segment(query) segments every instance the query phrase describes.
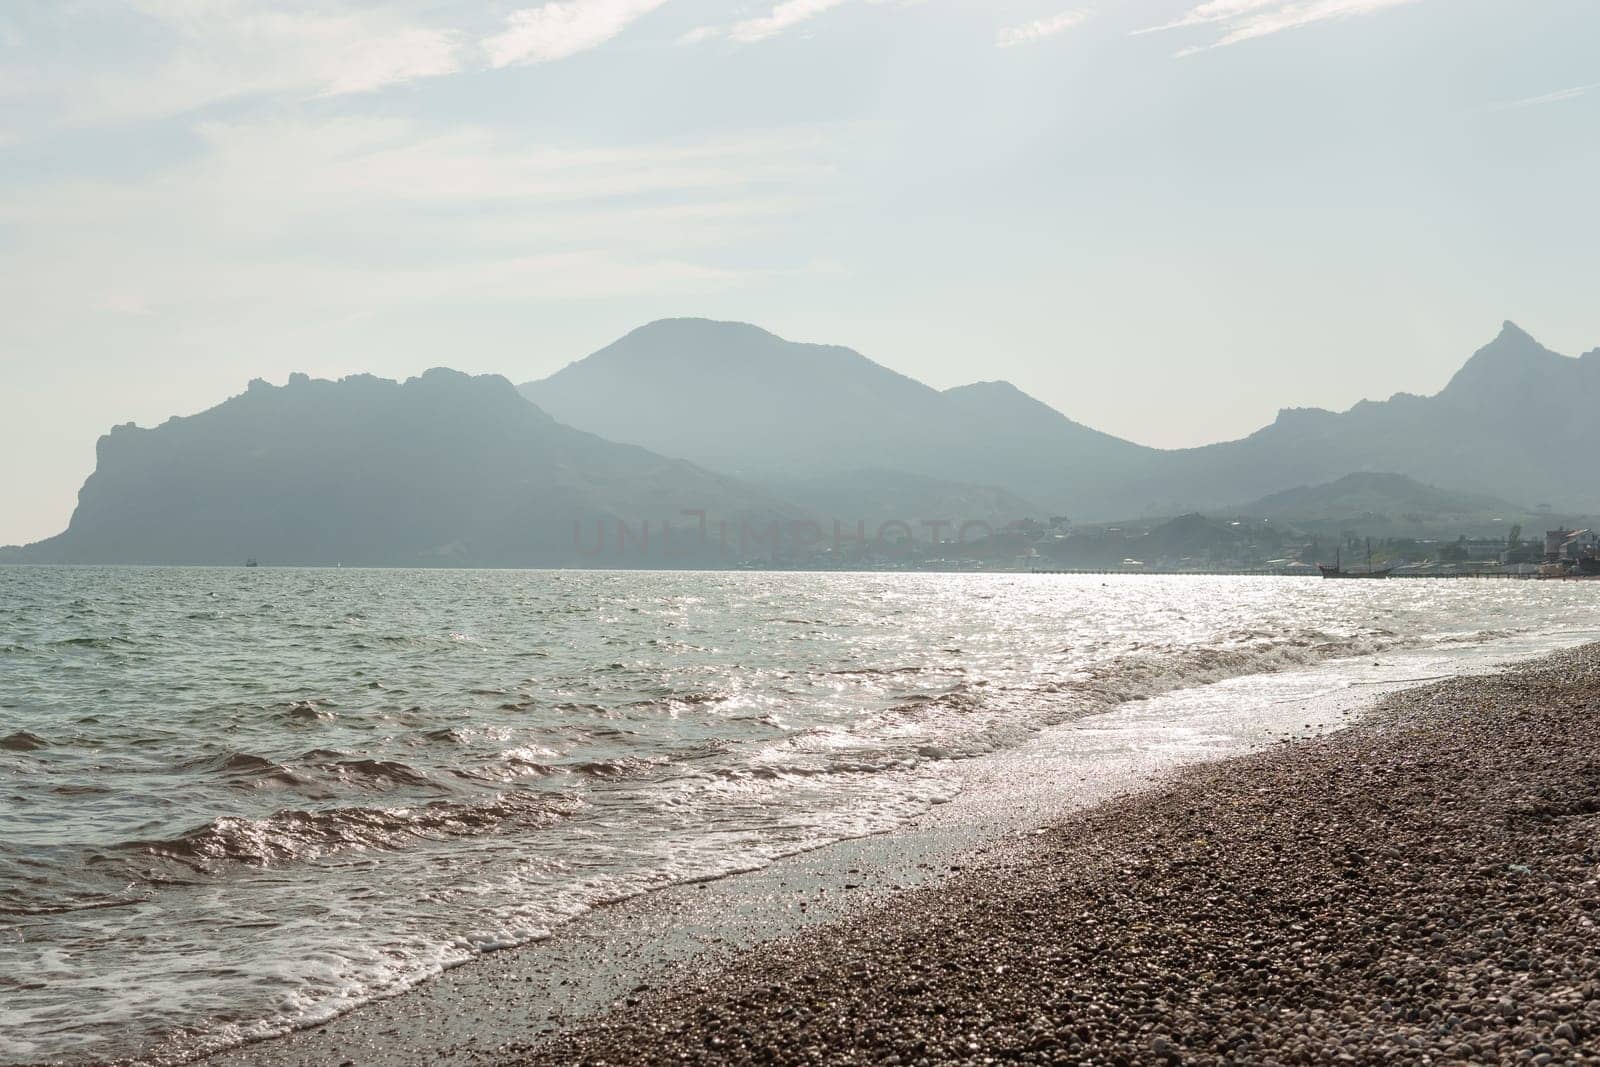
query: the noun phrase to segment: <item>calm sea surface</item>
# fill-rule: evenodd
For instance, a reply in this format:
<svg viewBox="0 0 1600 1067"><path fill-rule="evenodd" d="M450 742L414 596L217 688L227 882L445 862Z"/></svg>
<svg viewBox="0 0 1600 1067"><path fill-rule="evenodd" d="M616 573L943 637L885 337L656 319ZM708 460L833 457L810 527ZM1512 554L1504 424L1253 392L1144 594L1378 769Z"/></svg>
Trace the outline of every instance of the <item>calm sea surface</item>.
<svg viewBox="0 0 1600 1067"><path fill-rule="evenodd" d="M0 568L0 1062L138 1054L173 1039L208 1048L315 1022L491 949L536 938L598 904L675 882L758 867L783 854L896 826L955 794L962 760L1022 745L1043 729L1129 701L1234 677L1318 667L1405 650L1481 648L1485 664L1504 646L1577 644L1594 615L1594 584L1496 581L1327 582L1302 579L929 575Z"/></svg>

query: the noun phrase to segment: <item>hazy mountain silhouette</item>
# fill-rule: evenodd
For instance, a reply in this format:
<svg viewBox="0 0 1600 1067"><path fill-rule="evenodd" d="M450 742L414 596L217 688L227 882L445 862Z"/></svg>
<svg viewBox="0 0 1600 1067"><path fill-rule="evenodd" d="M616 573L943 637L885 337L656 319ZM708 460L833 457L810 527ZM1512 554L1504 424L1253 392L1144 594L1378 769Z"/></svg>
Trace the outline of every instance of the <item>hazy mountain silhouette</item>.
<svg viewBox="0 0 1600 1067"><path fill-rule="evenodd" d="M1542 518L1531 506L1514 504L1493 496L1440 489L1402 475L1383 473L1354 473L1327 484L1285 490L1233 509L1232 513L1288 524L1314 533L1335 535L1348 530L1379 537L1506 536L1514 525L1523 525L1525 537L1537 536Z"/></svg>
<svg viewBox="0 0 1600 1067"><path fill-rule="evenodd" d="M1166 454L1156 468L1135 476L1129 484L1138 494L1126 503L1159 510L1164 499L1203 509L1303 484L1327 482L1353 472L1398 472L1434 485L1589 512L1600 510L1600 480L1593 476L1590 458L1600 440L1596 416L1600 409L1600 349L1575 359L1553 353L1508 321L1496 339L1473 355L1441 392L1429 398L1400 393L1385 401L1363 401L1342 414L1318 409L1285 409L1274 423L1243 440Z"/></svg>
<svg viewBox="0 0 1600 1067"><path fill-rule="evenodd" d="M333 382L294 375L284 388L257 381L244 393L198 415L172 419L154 429L120 426L98 442L96 470L86 482L66 532L13 554L36 562L238 563L253 555L265 563L532 565L584 563L645 565L637 546L593 559L603 533L614 550L615 520L626 520L636 536L647 519L659 538L664 521L698 525L680 514L686 508L705 509L712 518L770 517L788 512L765 495L728 478L633 446L613 443L558 423L526 400L503 378L436 369L401 384L364 375ZM679 563L696 563L694 541L678 538Z"/></svg>
<svg viewBox="0 0 1600 1067"><path fill-rule="evenodd" d="M1151 450L1084 427L1005 382L980 383L941 392L841 347L789 342L751 325L694 319L653 322L543 380L522 385L524 394L558 419L614 440L625 441L745 478L807 482L813 489L812 504L827 510L848 509L848 489L836 504L824 498L828 480L872 468L884 489L891 471L914 475L899 492L910 498L919 479L994 487L1047 508L1102 492L1104 483Z"/></svg>
<svg viewBox="0 0 1600 1067"><path fill-rule="evenodd" d="M884 443L933 430L927 422L939 398L937 391L840 347L791 343L750 325L682 319L650 323L543 381L523 385L522 393L557 419L612 439L636 444L744 476L801 476L873 466Z"/></svg>
<svg viewBox="0 0 1600 1067"><path fill-rule="evenodd" d="M535 565L709 565L731 561L719 545L695 544L693 509L738 527L786 518L921 524L1067 515L1080 522L1202 512L1277 518L1314 529L1383 516L1397 534L1421 535L1503 519L1537 523L1529 507L1548 502L1562 512L1600 512L1600 483L1591 472L1600 399L1600 349L1576 360L1550 352L1509 322L1435 397L1399 395L1342 412L1294 408L1246 439L1176 452L1146 448L1087 428L1001 381L937 391L843 348L790 343L749 325L672 319L647 326L521 392L502 378L435 370L402 384L362 375L330 383L295 374L284 388L260 383L209 411L149 429L121 426L99 441L97 464L65 533L23 549L0 549L0 560L48 562L238 563L249 556L280 563ZM636 535L648 521L655 533L653 558L635 542L623 559L614 540L619 519ZM660 557L667 522L679 527L672 560Z"/></svg>
<svg viewBox="0 0 1600 1067"><path fill-rule="evenodd" d="M882 480L894 472L1000 490L1044 509L1087 521L1224 509L1289 487L1330 482L1352 472L1397 472L1434 485L1587 511L1600 510L1600 480L1584 475L1579 457L1593 452L1600 401L1600 349L1576 360L1548 351L1510 322L1434 397L1398 394L1387 401L1364 401L1347 412L1287 408L1272 424L1242 440L1183 450L1151 449L1091 430L1004 382L979 383L941 392L887 369L848 349L787 342L753 326L686 319L653 323L544 380L525 384L522 392L564 422L751 479L806 479L813 504L823 501L828 481L870 465Z"/></svg>

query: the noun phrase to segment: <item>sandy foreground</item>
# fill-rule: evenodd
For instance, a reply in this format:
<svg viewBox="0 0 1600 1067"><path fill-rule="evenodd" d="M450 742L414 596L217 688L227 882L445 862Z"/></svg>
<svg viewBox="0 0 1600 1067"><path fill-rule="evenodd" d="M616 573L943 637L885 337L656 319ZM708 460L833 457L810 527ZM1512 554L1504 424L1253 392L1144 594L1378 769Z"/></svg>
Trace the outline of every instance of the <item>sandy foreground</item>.
<svg viewBox="0 0 1600 1067"><path fill-rule="evenodd" d="M905 833L835 846L747 877L662 892L545 944L491 957L323 1028L217 1056L212 1063L1041 1063L1600 1062L1600 647L1592 645L1501 674L1448 681L1392 694L1347 730L1180 772L1152 791L1114 797L1026 832Z"/></svg>

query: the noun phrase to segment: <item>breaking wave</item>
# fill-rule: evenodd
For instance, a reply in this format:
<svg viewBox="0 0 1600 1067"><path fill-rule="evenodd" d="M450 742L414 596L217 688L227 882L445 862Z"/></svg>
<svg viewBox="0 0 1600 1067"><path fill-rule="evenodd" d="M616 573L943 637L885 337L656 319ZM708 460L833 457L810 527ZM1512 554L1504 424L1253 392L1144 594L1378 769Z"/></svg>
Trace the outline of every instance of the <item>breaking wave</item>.
<svg viewBox="0 0 1600 1067"><path fill-rule="evenodd" d="M526 792L513 792L489 801L470 803L440 801L412 807L384 808L348 807L315 811L285 810L261 819L222 816L168 840L128 842L121 849L206 869L226 863L262 866L316 859L343 851L360 850L394 851L420 842L475 836L512 829L524 831L547 827L574 813L580 805L576 798Z"/></svg>
<svg viewBox="0 0 1600 1067"><path fill-rule="evenodd" d="M1338 659L1369 656L1422 644L1421 638L1406 638L1383 629L1341 637L1310 628L1282 633L1246 630L1223 633L1213 643L1119 655L1083 668L1078 678L1052 688L1081 696L1090 711L1242 676L1303 668Z"/></svg>

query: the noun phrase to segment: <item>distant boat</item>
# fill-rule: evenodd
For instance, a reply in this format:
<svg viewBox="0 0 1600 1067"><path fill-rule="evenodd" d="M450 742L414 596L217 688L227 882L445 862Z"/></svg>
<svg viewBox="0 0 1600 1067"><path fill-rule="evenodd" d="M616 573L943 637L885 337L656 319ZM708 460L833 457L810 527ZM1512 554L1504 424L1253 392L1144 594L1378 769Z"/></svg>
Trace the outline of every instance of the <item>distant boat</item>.
<svg viewBox="0 0 1600 1067"><path fill-rule="evenodd" d="M1336 563L1332 567L1322 564L1318 564L1318 569L1323 578L1334 579L1384 579L1390 576L1392 568L1387 568L1380 570L1373 568L1372 563L1371 543L1369 538L1367 543L1368 555L1368 568L1364 571L1347 571L1342 568L1342 560L1340 552L1336 549Z"/></svg>
<svg viewBox="0 0 1600 1067"><path fill-rule="evenodd" d="M258 567L260 563L253 557L249 557L244 564L245 567Z"/></svg>

